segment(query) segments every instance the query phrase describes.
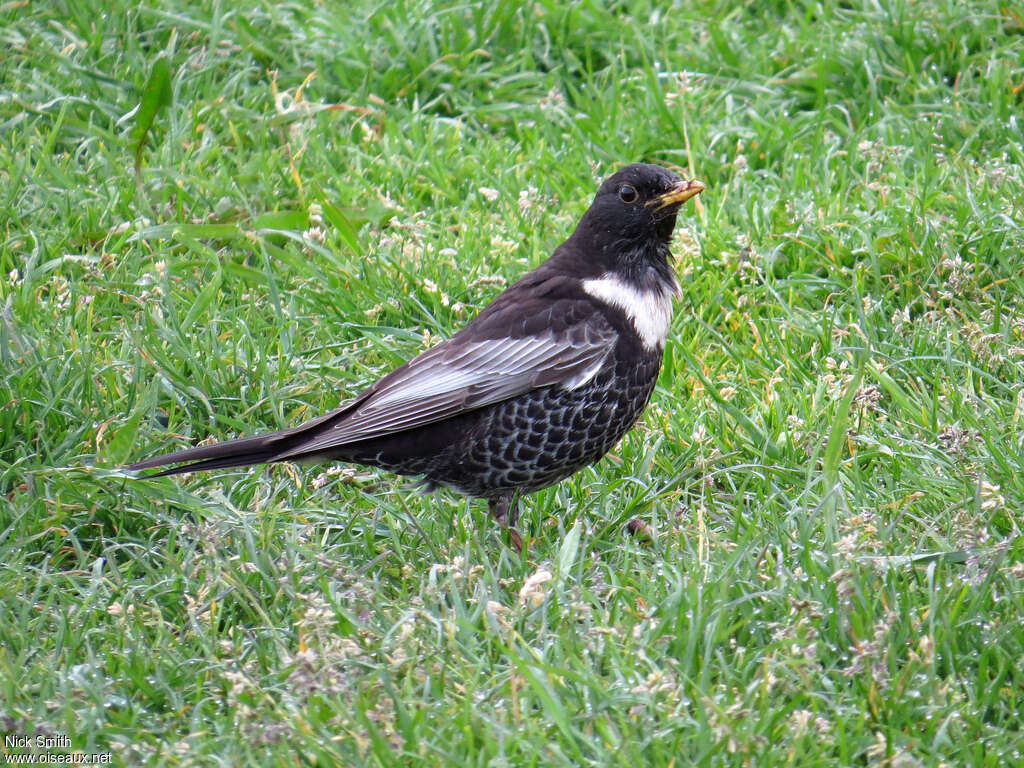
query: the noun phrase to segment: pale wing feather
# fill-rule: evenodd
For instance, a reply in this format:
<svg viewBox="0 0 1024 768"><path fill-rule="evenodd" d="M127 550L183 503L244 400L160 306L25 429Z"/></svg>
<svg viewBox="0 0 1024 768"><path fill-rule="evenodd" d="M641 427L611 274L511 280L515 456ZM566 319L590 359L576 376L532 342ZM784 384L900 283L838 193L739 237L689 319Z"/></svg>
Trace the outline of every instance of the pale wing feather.
<svg viewBox="0 0 1024 768"><path fill-rule="evenodd" d="M560 383L575 388L595 374L614 347L615 334L608 326L589 330L577 339L552 334L514 339L490 340L455 346L445 343L416 357L399 375L382 381L380 386L332 429L280 457L316 452L421 426L516 396L537 387Z"/></svg>

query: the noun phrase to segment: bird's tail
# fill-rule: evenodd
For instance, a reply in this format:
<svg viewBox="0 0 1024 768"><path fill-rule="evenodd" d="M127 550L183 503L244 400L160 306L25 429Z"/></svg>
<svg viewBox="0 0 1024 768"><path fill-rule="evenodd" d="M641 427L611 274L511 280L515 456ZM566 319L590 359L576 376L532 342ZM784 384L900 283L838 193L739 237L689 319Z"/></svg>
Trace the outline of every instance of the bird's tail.
<svg viewBox="0 0 1024 768"><path fill-rule="evenodd" d="M137 471L170 465L178 465L144 477L159 477L191 472L247 466L277 461L286 456L290 460L303 460L301 445L324 430L328 429L351 409L347 404L338 409L286 430L181 450L153 457L130 465L128 470ZM315 456L317 452L312 450L310 457Z"/></svg>
<svg viewBox="0 0 1024 768"><path fill-rule="evenodd" d="M280 446L274 444L273 439L277 433L267 435L226 441L210 445L181 450L158 456L130 465L129 470L143 470L173 464L180 464L146 476L159 477L191 472L253 465L273 461L275 455L281 452Z"/></svg>

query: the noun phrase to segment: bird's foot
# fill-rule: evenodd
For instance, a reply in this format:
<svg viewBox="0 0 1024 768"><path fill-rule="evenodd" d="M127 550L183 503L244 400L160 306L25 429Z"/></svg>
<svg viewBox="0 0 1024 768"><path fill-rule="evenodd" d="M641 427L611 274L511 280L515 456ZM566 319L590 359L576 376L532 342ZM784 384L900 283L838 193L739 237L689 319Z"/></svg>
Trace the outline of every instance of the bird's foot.
<svg viewBox="0 0 1024 768"><path fill-rule="evenodd" d="M517 553L522 554L524 550L524 540L517 528L513 527L508 527L508 534L510 543Z"/></svg>
<svg viewBox="0 0 1024 768"><path fill-rule="evenodd" d="M518 515L518 498L512 493L489 501L489 511L498 524L507 531L510 544L518 553L522 553L524 548L524 540L516 526Z"/></svg>

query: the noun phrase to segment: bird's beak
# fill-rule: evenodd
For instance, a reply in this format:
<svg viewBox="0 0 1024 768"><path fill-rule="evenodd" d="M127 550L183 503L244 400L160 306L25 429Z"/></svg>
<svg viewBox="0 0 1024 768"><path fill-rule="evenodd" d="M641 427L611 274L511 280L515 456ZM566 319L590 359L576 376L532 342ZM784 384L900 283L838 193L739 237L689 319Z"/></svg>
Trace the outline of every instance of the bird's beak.
<svg viewBox="0 0 1024 768"><path fill-rule="evenodd" d="M702 182L695 180L681 181L668 191L646 203L647 206L654 206L654 210L658 211L669 206L676 205L680 205L695 196L701 193L706 187Z"/></svg>

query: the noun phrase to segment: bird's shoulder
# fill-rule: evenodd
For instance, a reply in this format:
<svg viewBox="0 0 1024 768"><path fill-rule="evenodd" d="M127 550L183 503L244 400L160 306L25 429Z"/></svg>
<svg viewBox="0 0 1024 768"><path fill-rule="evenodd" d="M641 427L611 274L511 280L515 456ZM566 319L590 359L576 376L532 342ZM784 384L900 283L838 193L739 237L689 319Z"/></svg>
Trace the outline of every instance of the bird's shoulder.
<svg viewBox="0 0 1024 768"><path fill-rule="evenodd" d="M491 339L519 339L533 336L554 338L604 335L614 330L598 302L584 290L582 280L578 277L542 267L528 273L498 296L452 339L461 343Z"/></svg>

